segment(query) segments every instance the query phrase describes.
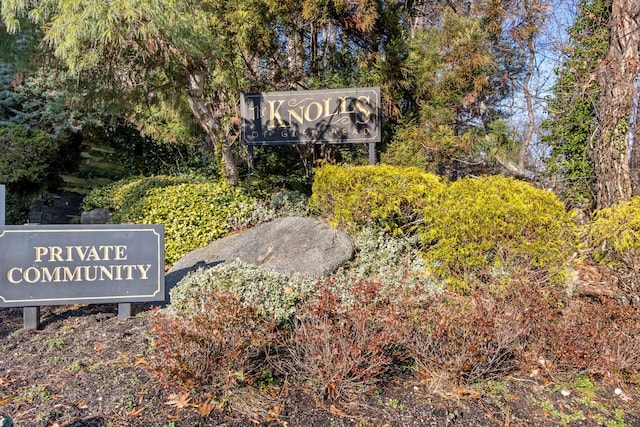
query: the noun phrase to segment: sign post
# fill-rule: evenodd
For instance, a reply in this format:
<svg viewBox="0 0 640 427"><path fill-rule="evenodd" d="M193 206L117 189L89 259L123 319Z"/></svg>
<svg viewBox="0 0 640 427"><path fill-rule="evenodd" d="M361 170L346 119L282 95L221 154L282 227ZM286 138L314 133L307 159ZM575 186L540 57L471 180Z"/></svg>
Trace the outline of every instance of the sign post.
<svg viewBox="0 0 640 427"><path fill-rule="evenodd" d="M6 225L5 224L6 218L5 214L6 210L6 206L5 201L6 200L5 193L5 185L0 185L0 226Z"/></svg>
<svg viewBox="0 0 640 427"><path fill-rule="evenodd" d="M164 272L164 237L162 225L142 225L124 224L118 225L29 226L0 226L0 307L23 307L24 327L30 329L39 328L40 306L48 305L118 303L120 319L131 316L131 304L135 302L165 301Z"/></svg>

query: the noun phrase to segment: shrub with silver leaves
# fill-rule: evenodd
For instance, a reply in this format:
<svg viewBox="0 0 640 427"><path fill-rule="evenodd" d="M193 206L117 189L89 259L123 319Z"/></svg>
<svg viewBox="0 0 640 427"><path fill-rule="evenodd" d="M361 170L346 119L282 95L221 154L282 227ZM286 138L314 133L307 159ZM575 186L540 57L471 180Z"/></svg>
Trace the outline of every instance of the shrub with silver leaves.
<svg viewBox="0 0 640 427"><path fill-rule="evenodd" d="M315 280L300 276L291 276L271 271L265 271L256 266L244 263L240 261L225 263L206 269L200 269L186 276L171 291L171 301L170 310L175 314L181 316L187 316L191 313L200 312L203 308L201 303L203 294L225 289L233 291L240 299L248 304L256 304L259 313L279 322L289 319L305 296L315 291Z"/></svg>

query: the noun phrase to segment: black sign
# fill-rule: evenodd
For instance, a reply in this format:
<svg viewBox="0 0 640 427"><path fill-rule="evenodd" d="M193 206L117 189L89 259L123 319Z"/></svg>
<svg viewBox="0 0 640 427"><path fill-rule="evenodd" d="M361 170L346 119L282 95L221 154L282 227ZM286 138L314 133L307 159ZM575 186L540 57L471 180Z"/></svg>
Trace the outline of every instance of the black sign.
<svg viewBox="0 0 640 427"><path fill-rule="evenodd" d="M0 227L0 307L55 305L83 303L116 303L154 301L165 300L164 281L164 238L162 225L128 225L12 226Z"/></svg>
<svg viewBox="0 0 640 427"><path fill-rule="evenodd" d="M372 143L381 141L380 124L380 88L374 87L325 90L278 92L268 92L245 94L241 95L242 142L246 145L271 145L323 143Z"/></svg>

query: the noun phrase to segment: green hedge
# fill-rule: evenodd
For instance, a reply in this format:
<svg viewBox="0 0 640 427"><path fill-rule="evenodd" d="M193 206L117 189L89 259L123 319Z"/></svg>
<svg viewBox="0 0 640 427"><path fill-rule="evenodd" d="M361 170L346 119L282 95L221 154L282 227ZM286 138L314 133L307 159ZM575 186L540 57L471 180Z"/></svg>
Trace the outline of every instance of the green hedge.
<svg viewBox="0 0 640 427"><path fill-rule="evenodd" d="M315 171L312 193L309 203L312 210L321 215L329 218L333 225L340 225L352 230L368 225L380 226L395 234L409 231L419 218L418 210L428 204L445 187L439 178L414 167L397 167L386 165L347 167L325 165Z"/></svg>
<svg viewBox="0 0 640 427"><path fill-rule="evenodd" d="M634 197L630 201L618 204L595 212L593 221L585 226L583 230L585 248L597 262L617 268L632 270L640 273L640 198Z"/></svg>
<svg viewBox="0 0 640 427"><path fill-rule="evenodd" d="M128 222L150 224L163 224L165 237L165 258L167 263L172 264L188 252L205 246L233 230L232 224L238 222L237 218L251 216L254 200L241 189L232 187L224 183L201 183L199 184L182 184L148 190L146 196L130 207L124 220Z"/></svg>
<svg viewBox="0 0 640 427"><path fill-rule="evenodd" d="M232 231L237 224L252 224L256 200L241 188L235 188L223 182L218 183L204 182L205 178L197 176L157 176L148 178L137 177L119 181L94 191L85 198L84 209L90 209L98 207L110 209L113 214L110 223L164 224L165 237L165 261L171 265L190 251L204 246Z"/></svg>
<svg viewBox="0 0 640 427"><path fill-rule="evenodd" d="M90 194L86 196L83 202L83 210L90 210L96 208L105 208L110 210L114 214L111 222L116 223L127 222L131 222L128 218L129 210L139 202L152 188L163 188L169 186L187 183L201 183L206 181L206 178L197 176L176 176L160 175L158 176L148 177L136 176L117 181L102 187L94 189Z"/></svg>
<svg viewBox="0 0 640 427"><path fill-rule="evenodd" d="M531 269L550 274L550 278L557 282L563 281L566 263L576 248L576 226L572 217L555 194L535 187L525 182L499 176L491 176L477 179L465 178L450 184L437 202L426 204L422 211L424 223L418 233L425 247L424 256L429 269L460 290L468 292L474 282L491 280L491 276L503 273L508 278L508 272Z"/></svg>

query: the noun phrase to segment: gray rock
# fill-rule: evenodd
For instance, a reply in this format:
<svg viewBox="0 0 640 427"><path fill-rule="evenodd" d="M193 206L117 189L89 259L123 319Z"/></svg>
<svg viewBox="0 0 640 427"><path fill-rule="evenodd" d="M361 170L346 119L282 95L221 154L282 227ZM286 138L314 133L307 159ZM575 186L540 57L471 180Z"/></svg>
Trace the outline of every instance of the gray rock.
<svg viewBox="0 0 640 427"><path fill-rule="evenodd" d="M96 208L89 211L84 211L81 213L80 224L106 224L111 217L111 213L108 209L100 208Z"/></svg>
<svg viewBox="0 0 640 427"><path fill-rule="evenodd" d="M353 242L346 233L336 230L316 219L305 217L287 217L277 219L257 226L246 231L220 239L199 250L189 253L178 261L169 271L164 282L168 290L190 271L194 271L201 267L208 267L221 263L238 260L282 273L304 275L314 278L326 276L334 272L337 268L351 259L354 252Z"/></svg>
<svg viewBox="0 0 640 427"><path fill-rule="evenodd" d="M13 427L14 424L13 423L12 419L8 416L0 416L0 427Z"/></svg>

